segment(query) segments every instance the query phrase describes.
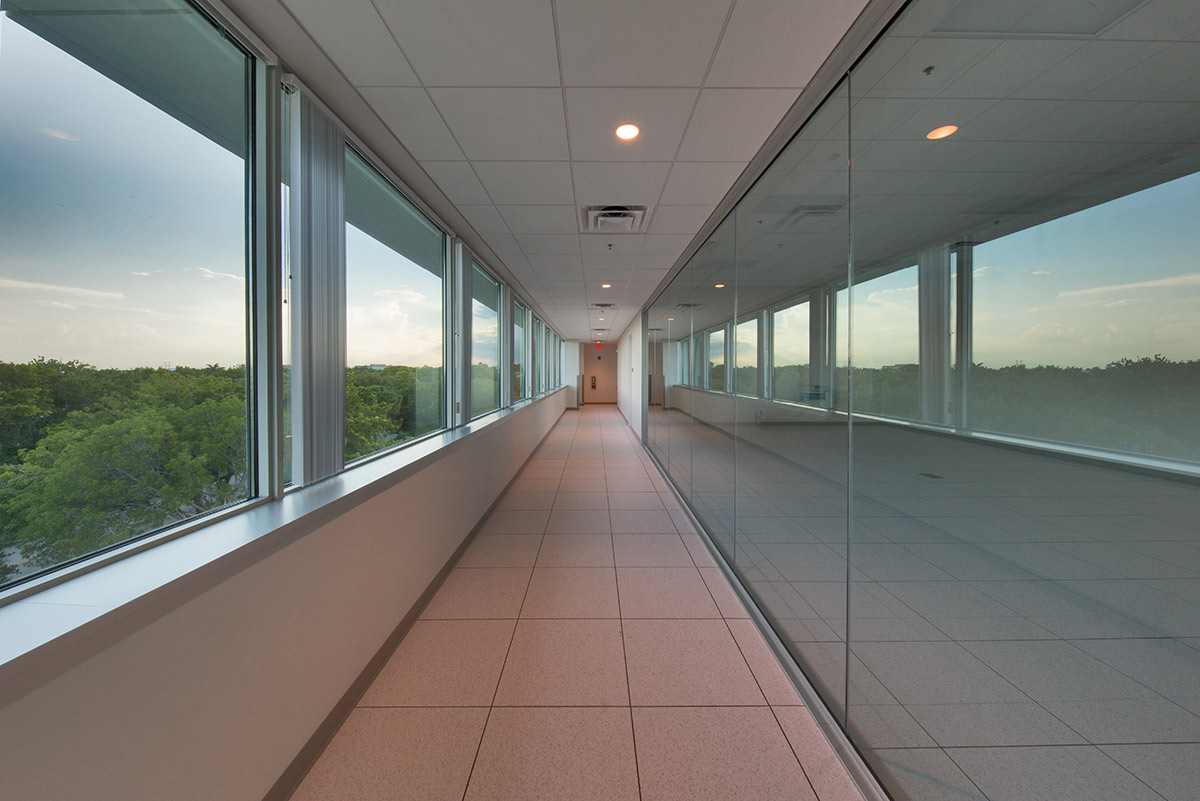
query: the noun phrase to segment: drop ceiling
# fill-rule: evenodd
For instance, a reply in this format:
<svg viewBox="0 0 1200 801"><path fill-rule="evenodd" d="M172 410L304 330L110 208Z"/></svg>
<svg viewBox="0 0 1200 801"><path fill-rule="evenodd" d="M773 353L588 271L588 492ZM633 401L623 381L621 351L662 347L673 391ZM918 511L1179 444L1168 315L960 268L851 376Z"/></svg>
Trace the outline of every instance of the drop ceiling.
<svg viewBox="0 0 1200 801"><path fill-rule="evenodd" d="M567 339L614 339L628 326L861 11L867 0L462 0L228 0L228 4L440 217L457 230L502 277L511 281ZM647 207L644 234L586 234L579 231L581 206L634 205ZM643 131L632 143L614 136L616 125L631 120ZM592 309L595 303L617 303L616 309Z"/></svg>

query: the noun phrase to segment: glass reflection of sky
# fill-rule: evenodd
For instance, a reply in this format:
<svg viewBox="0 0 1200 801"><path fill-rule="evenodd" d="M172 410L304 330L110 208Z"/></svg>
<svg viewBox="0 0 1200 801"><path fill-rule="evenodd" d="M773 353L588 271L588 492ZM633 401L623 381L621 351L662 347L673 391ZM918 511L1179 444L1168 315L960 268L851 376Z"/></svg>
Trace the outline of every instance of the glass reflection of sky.
<svg viewBox="0 0 1200 801"><path fill-rule="evenodd" d="M21 362L40 357L80 360L101 367L232 364L245 363L245 164L241 159L0 14L0 271L0 359Z"/></svg>

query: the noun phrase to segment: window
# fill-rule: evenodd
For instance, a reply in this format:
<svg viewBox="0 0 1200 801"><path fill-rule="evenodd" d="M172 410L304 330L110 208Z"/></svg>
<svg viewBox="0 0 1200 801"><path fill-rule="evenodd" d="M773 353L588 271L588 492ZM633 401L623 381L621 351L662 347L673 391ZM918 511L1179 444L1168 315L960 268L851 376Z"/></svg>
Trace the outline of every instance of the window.
<svg viewBox="0 0 1200 801"><path fill-rule="evenodd" d="M500 406L500 358L499 332L500 284L477 264L472 265L472 339L470 363L471 388L470 393L472 418L494 410Z"/></svg>
<svg viewBox="0 0 1200 801"><path fill-rule="evenodd" d="M854 412L889 416L913 420L920 419L918 376L919 347L918 340L918 269L915 265L855 284L851 291L853 306L850 338L853 356Z"/></svg>
<svg viewBox="0 0 1200 801"><path fill-rule="evenodd" d="M810 379L809 304L807 299L788 306L776 308L773 313L772 338L772 384L773 398L798 402L813 401L813 385Z"/></svg>
<svg viewBox="0 0 1200 801"><path fill-rule="evenodd" d="M249 78L253 60L188 5L171 2L171 14L156 17L151 38L141 14L113 13L101 27L80 25L76 16L0 10L0 238L0 536L0 586L255 495L249 404L253 373L248 367Z"/></svg>
<svg viewBox="0 0 1200 801"><path fill-rule="evenodd" d="M346 284L346 355L345 460L349 462L445 426L445 405L443 280L445 261L445 235L354 151L347 148L345 184Z"/></svg>
<svg viewBox="0 0 1200 801"><path fill-rule="evenodd" d="M715 391L726 391L725 368L725 328L721 327L707 331L707 359L705 375L706 381L706 388Z"/></svg>
<svg viewBox="0 0 1200 801"><path fill-rule="evenodd" d="M541 394L543 390L543 345L542 341L544 328L542 321L534 314L533 319L533 332L531 362L533 385L532 391L535 396Z"/></svg>
<svg viewBox="0 0 1200 801"><path fill-rule="evenodd" d="M678 383L685 386L689 386L691 382L690 346L691 342L690 338L682 339L677 343L678 349L678 360L679 368Z"/></svg>
<svg viewBox="0 0 1200 801"><path fill-rule="evenodd" d="M513 301L514 312L513 319L513 348L512 397L514 401L526 398L528 393L526 364L528 359L526 351L527 343L528 309L518 301Z"/></svg>
<svg viewBox="0 0 1200 801"><path fill-rule="evenodd" d="M758 319L755 317L744 320L736 325L735 330L736 364L735 371L734 390L738 395L759 396L758 373Z"/></svg>

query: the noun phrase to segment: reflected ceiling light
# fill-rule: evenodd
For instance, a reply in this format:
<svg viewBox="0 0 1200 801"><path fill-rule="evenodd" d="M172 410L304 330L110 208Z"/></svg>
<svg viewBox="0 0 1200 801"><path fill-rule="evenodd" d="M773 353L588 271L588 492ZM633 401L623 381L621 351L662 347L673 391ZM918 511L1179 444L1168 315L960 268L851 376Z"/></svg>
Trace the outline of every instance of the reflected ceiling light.
<svg viewBox="0 0 1200 801"><path fill-rule="evenodd" d="M45 128L41 130L46 136L63 141L79 141L79 138L62 130L49 128Z"/></svg>
<svg viewBox="0 0 1200 801"><path fill-rule="evenodd" d="M640 131L639 127L635 124L631 123L623 123L615 129L616 136L621 139L626 141L635 139L639 135Z"/></svg>
<svg viewBox="0 0 1200 801"><path fill-rule="evenodd" d="M671 317L667 319L669 320L667 321L673 321L676 319L672 317Z"/></svg>
<svg viewBox="0 0 1200 801"><path fill-rule="evenodd" d="M597 319L600 321L604 321L605 319L606 318L601 317Z"/></svg>
<svg viewBox="0 0 1200 801"><path fill-rule="evenodd" d="M720 289L725 287L725 284L721 283L716 283L718 284L714 284L714 288Z"/></svg>
<svg viewBox="0 0 1200 801"><path fill-rule="evenodd" d="M932 140L944 139L952 135L958 130L958 126L952 125L947 125L939 127L926 134L926 138Z"/></svg>
<svg viewBox="0 0 1200 801"><path fill-rule="evenodd" d="M612 285L608 283L603 283L605 284L601 284L601 288L606 289L610 289Z"/></svg>

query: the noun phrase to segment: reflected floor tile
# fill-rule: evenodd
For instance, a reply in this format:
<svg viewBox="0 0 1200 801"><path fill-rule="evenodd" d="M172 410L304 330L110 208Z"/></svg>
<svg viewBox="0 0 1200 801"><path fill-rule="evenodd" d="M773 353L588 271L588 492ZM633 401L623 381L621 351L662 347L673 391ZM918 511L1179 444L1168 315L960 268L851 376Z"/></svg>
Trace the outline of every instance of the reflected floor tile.
<svg viewBox="0 0 1200 801"><path fill-rule="evenodd" d="M1158 639L1114 639L1110 640L1083 640L1072 643L1117 670L1171 699L1191 698L1200 695L1200 652L1179 641Z"/></svg>
<svg viewBox="0 0 1200 801"><path fill-rule="evenodd" d="M515 620L417 620L359 702L359 706L399 706L412 707L489 706L492 702L513 634Z"/></svg>
<svg viewBox="0 0 1200 801"><path fill-rule="evenodd" d="M1086 744L1082 737L1040 705L1032 703L984 704L945 704L911 705L908 710L941 747Z"/></svg>
<svg viewBox="0 0 1200 801"><path fill-rule="evenodd" d="M921 703L1018 702L1029 700L993 670L957 643L945 642L922 643L854 643L854 652L902 704Z"/></svg>
<svg viewBox="0 0 1200 801"><path fill-rule="evenodd" d="M1161 797L1098 749L1090 746L1047 746L1039 747L948 749L947 753L983 791L991 801L1033 801L1040 798L1049 801L1161 801Z"/></svg>
<svg viewBox="0 0 1200 801"><path fill-rule="evenodd" d="M497 708L492 710L465 797L466 801L512 801L562 801L600 799L619 801L638 801L638 783L629 708Z"/></svg>
<svg viewBox="0 0 1200 801"><path fill-rule="evenodd" d="M631 700L634 705L665 706L765 705L766 701L724 620L625 620L623 624Z"/></svg>
<svg viewBox="0 0 1200 801"><path fill-rule="evenodd" d="M767 707L746 709L698 708L651 709L637 708L633 710L642 801L728 801L732 799L815 801L816 797L779 724Z"/></svg>
<svg viewBox="0 0 1200 801"><path fill-rule="evenodd" d="M402 799L459 801L463 795L488 714L487 708L427 709L358 709L353 710L292 797L293 801L390 801Z"/></svg>
<svg viewBox="0 0 1200 801"><path fill-rule="evenodd" d="M919 748L915 749L878 749L867 753L868 760L877 773L885 777L885 784L900 787L907 797L916 801L996 801L985 796L972 781L946 753L939 749ZM1052 796L1035 796L1025 801L1051 801Z"/></svg>
<svg viewBox="0 0 1200 801"><path fill-rule="evenodd" d="M849 708L849 720L858 742L865 743L874 748L911 748L936 746L935 742L906 708L897 703L852 703ZM856 677L852 677L852 696L856 697L854 690Z"/></svg>
<svg viewBox="0 0 1200 801"><path fill-rule="evenodd" d="M1098 700L1043 703L1046 709L1092 743L1104 743L1200 742L1200 717L1161 697L1154 696L1132 700Z"/></svg>
<svg viewBox="0 0 1200 801"><path fill-rule="evenodd" d="M496 706L588 706L629 705L629 697L620 620L537 620L523 619L517 625L503 670L495 700Z"/></svg>
<svg viewBox="0 0 1200 801"><path fill-rule="evenodd" d="M1041 702L1058 701L1147 699L1156 697L1150 690L1104 664L1098 659L1066 642L1058 641L1027 641L1023 642L965 642L964 647L994 670L1034 699Z"/></svg>
<svg viewBox="0 0 1200 801"><path fill-rule="evenodd" d="M1117 746L1102 746L1101 750L1163 796L1168 801L1193 801L1200 786L1200 743L1172 744Z"/></svg>

